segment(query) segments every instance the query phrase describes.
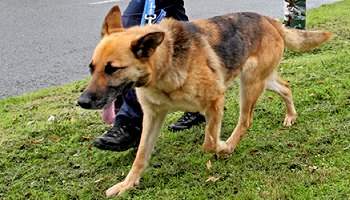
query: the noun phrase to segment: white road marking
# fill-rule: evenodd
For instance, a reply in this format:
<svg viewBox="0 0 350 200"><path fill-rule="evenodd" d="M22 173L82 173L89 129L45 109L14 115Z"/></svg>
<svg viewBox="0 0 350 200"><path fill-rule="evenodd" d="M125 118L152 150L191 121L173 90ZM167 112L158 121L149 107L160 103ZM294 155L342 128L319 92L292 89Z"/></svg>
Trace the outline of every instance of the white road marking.
<svg viewBox="0 0 350 200"><path fill-rule="evenodd" d="M90 5L94 5L108 3L120 1L122 0L104 0L106 1L101 1L97 2L87 3Z"/></svg>

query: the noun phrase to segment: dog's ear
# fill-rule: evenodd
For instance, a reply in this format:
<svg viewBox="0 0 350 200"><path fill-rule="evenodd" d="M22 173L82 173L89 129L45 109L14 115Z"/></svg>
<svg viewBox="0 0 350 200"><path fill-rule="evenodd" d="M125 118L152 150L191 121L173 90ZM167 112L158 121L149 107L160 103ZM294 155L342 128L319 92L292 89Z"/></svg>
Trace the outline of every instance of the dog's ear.
<svg viewBox="0 0 350 200"><path fill-rule="evenodd" d="M150 57L156 50L159 45L163 42L165 35L165 33L163 32L153 32L145 35L138 39L134 40L131 44L131 49L134 54L136 58L141 59L146 59Z"/></svg>
<svg viewBox="0 0 350 200"><path fill-rule="evenodd" d="M123 29L122 19L121 16L121 12L118 6L117 5L111 8L111 9L105 18L102 28L101 35L103 37L112 33L120 31Z"/></svg>

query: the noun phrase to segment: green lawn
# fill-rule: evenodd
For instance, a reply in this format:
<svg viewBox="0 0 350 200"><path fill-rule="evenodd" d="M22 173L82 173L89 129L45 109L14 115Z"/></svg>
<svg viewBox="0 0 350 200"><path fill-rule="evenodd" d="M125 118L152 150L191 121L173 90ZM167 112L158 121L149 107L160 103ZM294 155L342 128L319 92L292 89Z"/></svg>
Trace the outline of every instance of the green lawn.
<svg viewBox="0 0 350 200"><path fill-rule="evenodd" d="M318 49L308 53L287 52L284 60L279 69L280 75L291 84L298 116L297 124L289 128L283 127L284 107L282 101L276 94L269 92L265 93L256 105L254 122L230 159L219 159L202 151L201 147L204 137L204 125L185 131L174 133L169 132L164 127L149 166L142 178L140 186L124 194L120 199L306 199L350 199L350 16L350 0L346 0L335 4L320 7L307 13L307 29L323 29L335 32L332 40ZM0 101L0 199L105 199L104 191L124 178L129 170L135 155L134 149L120 153L97 150L92 146L91 138L101 134L111 128L102 124L99 112L83 110L74 104L87 81L78 82L18 97ZM223 140L228 137L236 124L238 116L238 99L237 86L227 96L222 135ZM169 114L166 125L176 120L182 113ZM219 178L214 182L205 183L209 177ZM207 170L206 163L211 160L211 168ZM54 116L54 120L49 122L50 116Z"/></svg>

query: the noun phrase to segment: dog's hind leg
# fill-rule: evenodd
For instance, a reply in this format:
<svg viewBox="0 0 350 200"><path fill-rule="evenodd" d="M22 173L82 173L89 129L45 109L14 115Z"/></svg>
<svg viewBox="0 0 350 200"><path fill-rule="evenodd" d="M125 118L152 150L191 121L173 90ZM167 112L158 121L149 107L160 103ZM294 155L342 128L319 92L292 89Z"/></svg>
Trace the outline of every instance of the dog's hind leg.
<svg viewBox="0 0 350 200"><path fill-rule="evenodd" d="M253 113L255 105L259 97L264 90L265 86L264 82L253 76L251 74L247 75L243 74L240 80L240 111L238 123L233 132L227 141L233 148L235 148L249 127L252 121L253 117Z"/></svg>
<svg viewBox="0 0 350 200"><path fill-rule="evenodd" d="M294 124L296 122L297 114L294 106L292 93L290 89L289 84L281 79L277 74L276 72L271 76L266 85L268 89L275 92L279 94L285 103L286 107L286 116L283 124L286 126L290 126Z"/></svg>
<svg viewBox="0 0 350 200"><path fill-rule="evenodd" d="M146 168L148 164L148 161L151 155L155 145L157 139L160 133L161 127L163 123L167 113L166 111L154 112L149 112L145 109L143 119L143 127L141 139L138 149L137 154L131 169L124 181L121 182L108 189L106 192L107 197L114 195L119 195L126 191L126 190L130 189L139 184L141 176L143 172Z"/></svg>
<svg viewBox="0 0 350 200"><path fill-rule="evenodd" d="M205 113L206 123L205 134L205 138L203 146L204 151L208 153L214 153L220 156L221 157L225 158L229 157L232 153L233 152L233 148L229 144L224 141L220 141L220 134L222 119L224 104L224 94L221 95L215 100L210 103L206 109Z"/></svg>

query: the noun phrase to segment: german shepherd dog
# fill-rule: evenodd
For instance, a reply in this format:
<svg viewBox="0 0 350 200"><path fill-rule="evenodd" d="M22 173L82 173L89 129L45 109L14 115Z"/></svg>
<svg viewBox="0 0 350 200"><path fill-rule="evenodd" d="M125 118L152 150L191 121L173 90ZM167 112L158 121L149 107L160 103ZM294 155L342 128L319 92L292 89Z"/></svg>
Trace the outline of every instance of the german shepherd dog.
<svg viewBox="0 0 350 200"><path fill-rule="evenodd" d="M137 26L126 29L122 28L120 9L116 5L108 13L102 26L102 37L93 54L90 66L92 78L77 102L80 106L87 109L108 109L115 98L125 91L136 88L137 96L144 113L142 134L136 157L130 171L124 180L107 190L106 195L110 196L119 194L139 184L141 176L146 167L167 114L172 111L181 110L194 112L198 111L204 115L206 120L205 135L203 147L205 152L212 153L225 158L230 156L252 122L254 107L259 97L266 88L279 94L286 106L286 113L284 121L284 126L292 126L296 121L296 113L289 85L278 76L276 69L282 58L285 48L293 50L311 50L331 38L331 33L322 31L305 31L287 28L281 23L272 18L254 13L244 12L214 17L206 20L195 20L187 22L181 22L171 19L165 19L158 25ZM231 136L225 141L220 140L220 132L224 106L224 95L228 87L239 77L240 99L240 110L238 123Z"/></svg>

